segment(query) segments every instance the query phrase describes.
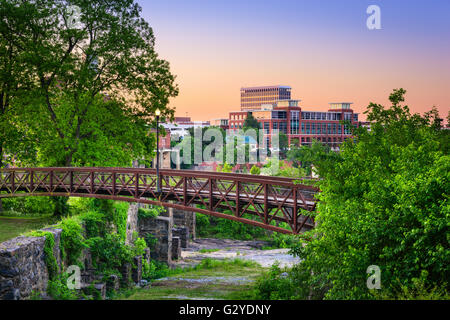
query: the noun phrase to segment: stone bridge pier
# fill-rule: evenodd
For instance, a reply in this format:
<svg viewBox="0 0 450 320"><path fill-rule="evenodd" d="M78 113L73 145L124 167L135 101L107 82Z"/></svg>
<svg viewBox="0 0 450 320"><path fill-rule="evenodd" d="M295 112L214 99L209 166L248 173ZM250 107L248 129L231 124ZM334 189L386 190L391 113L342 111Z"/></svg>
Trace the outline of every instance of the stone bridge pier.
<svg viewBox="0 0 450 320"><path fill-rule="evenodd" d="M139 237L146 239L151 245L150 250L152 259L166 263L170 266L173 261L181 258L181 249L189 247L189 241L195 239L195 225L196 221L194 212L178 210L171 208L167 208L166 212L162 213L161 216L155 217L141 218L137 219L137 226Z"/></svg>

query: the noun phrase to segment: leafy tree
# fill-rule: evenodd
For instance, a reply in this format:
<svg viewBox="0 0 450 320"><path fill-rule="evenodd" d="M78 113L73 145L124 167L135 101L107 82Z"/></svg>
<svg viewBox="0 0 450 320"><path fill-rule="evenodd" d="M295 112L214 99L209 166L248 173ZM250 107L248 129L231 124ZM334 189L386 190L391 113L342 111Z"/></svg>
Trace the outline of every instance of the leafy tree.
<svg viewBox="0 0 450 320"><path fill-rule="evenodd" d="M261 173L261 169L255 165L253 165L250 170L250 174L255 175L259 175Z"/></svg>
<svg viewBox="0 0 450 320"><path fill-rule="evenodd" d="M258 133L259 127L259 123L255 117L249 112L244 122L243 127L244 130L251 129L255 129Z"/></svg>
<svg viewBox="0 0 450 320"><path fill-rule="evenodd" d="M229 164L228 163L224 163L223 166L218 166L217 168L217 172L230 173L233 171L233 167Z"/></svg>
<svg viewBox="0 0 450 320"><path fill-rule="evenodd" d="M313 166L320 172L321 168L328 167L333 163L340 161L340 157L338 153L332 151L329 145L320 143L314 139L311 146L303 146L299 147L291 146L290 150L287 153L287 160L292 161L294 166L302 168L305 170L307 175L311 175Z"/></svg>
<svg viewBox="0 0 450 320"><path fill-rule="evenodd" d="M33 0L29 1L12 0L0 2L0 50L2 54L0 72L1 89L0 152L1 159L5 149L20 162L31 159L34 164L57 166L130 166L132 159L152 156L156 139L148 133L156 108L160 109L164 118L173 118L174 110L168 106L169 98L177 95L178 90L174 82L175 77L170 73L168 62L160 59L154 49L154 37L152 29L140 15L141 9L133 0L113 0L108 2L69 0ZM71 5L80 8L79 24L71 25ZM55 199L57 212L67 211L66 199ZM25 158L27 152L32 155Z"/></svg>
<svg viewBox="0 0 450 320"><path fill-rule="evenodd" d="M435 111L422 116L410 113L408 107L403 105L405 91L399 88L390 95L391 107L387 109L372 103L368 106L367 117L372 122L370 132L363 128L357 129L355 141L346 141L336 161L316 160L322 180L318 183L321 189L316 215L317 227L305 236L311 240L308 245L295 247L293 252L304 260L290 273L299 288L295 294L300 298L364 299L375 298L366 285L368 265L380 266L382 291L388 295L394 295L399 289L413 292L419 278L429 287L440 287L448 292L449 266L450 252L448 248L448 222L450 218L450 207L448 201L450 170L450 158L448 154L448 135L438 126L440 122Z"/></svg>
<svg viewBox="0 0 450 320"><path fill-rule="evenodd" d="M167 62L158 58L154 48L154 34L148 23L140 17L140 7L132 0L117 0L101 2L52 0L22 2L17 0L1 1L2 20L0 30L2 38L7 39L16 53L22 58L20 62L27 72L26 77L30 79L27 102L19 117L30 130L27 138L35 141L39 147L39 159L43 164L56 165L112 165L129 162L121 160L124 154L131 157L145 154L145 144L151 142L147 139L144 125L151 120L155 109L160 108L163 117L172 117L174 110L166 106L169 98L178 94ZM70 13L67 8L74 4L80 8L80 24L74 27L69 23ZM15 73L15 82L20 83L24 78L23 73ZM17 32L19 28L26 31Z"/></svg>

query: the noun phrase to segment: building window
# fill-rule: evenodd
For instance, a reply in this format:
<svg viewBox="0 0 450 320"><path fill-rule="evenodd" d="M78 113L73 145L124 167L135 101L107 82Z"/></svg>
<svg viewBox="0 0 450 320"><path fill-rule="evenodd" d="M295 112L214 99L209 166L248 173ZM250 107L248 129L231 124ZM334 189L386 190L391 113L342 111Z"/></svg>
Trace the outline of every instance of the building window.
<svg viewBox="0 0 450 320"><path fill-rule="evenodd" d="M303 121L301 124L301 133L304 134L305 134L305 124Z"/></svg>
<svg viewBox="0 0 450 320"><path fill-rule="evenodd" d="M317 124L313 123L311 125L311 134L315 134L316 132L316 125Z"/></svg>
<svg viewBox="0 0 450 320"><path fill-rule="evenodd" d="M331 124L328 124L328 132L327 130L328 134L331 134L332 130L332 128Z"/></svg>
<svg viewBox="0 0 450 320"><path fill-rule="evenodd" d="M333 123L333 134L336 134L336 123Z"/></svg>
<svg viewBox="0 0 450 320"><path fill-rule="evenodd" d="M349 135L350 133L349 126L348 125L344 125L344 133L345 135Z"/></svg>
<svg viewBox="0 0 450 320"><path fill-rule="evenodd" d="M306 134L310 134L310 123L306 123Z"/></svg>
<svg viewBox="0 0 450 320"><path fill-rule="evenodd" d="M299 111L293 111L291 112L290 127L290 133L293 134L298 134L299 132Z"/></svg>
<svg viewBox="0 0 450 320"><path fill-rule="evenodd" d="M319 136L322 132L321 131L321 127L322 127L320 123L318 123L317 126L317 134L319 134Z"/></svg>

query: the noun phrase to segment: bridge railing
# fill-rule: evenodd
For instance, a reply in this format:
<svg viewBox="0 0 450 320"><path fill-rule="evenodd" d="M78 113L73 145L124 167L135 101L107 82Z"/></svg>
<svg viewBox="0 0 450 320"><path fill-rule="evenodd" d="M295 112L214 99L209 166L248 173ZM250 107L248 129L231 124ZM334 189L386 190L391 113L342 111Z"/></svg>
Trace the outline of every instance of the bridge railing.
<svg viewBox="0 0 450 320"><path fill-rule="evenodd" d="M314 195L319 190L313 186L297 184L290 178L247 175L242 174L207 172L184 170L160 170L159 177L161 184L161 193L157 191L157 174L155 169L129 168L74 168L17 168L0 170L0 197L31 195L60 196L87 196L117 200L142 202L189 209L196 208L195 211L243 222L282 232L277 225L281 222L287 223L292 234L313 227L314 222L303 214L304 210L313 211L316 203ZM251 215L254 219L247 219L243 215Z"/></svg>

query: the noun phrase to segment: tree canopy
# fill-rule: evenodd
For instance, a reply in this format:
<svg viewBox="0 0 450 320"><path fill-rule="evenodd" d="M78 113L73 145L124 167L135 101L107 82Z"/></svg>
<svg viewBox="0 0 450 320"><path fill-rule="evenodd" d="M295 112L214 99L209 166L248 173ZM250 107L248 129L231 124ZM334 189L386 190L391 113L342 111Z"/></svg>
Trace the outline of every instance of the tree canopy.
<svg viewBox="0 0 450 320"><path fill-rule="evenodd" d="M152 29L141 16L141 9L133 0L91 1L47 0L31 1L7 0L0 3L0 48L3 61L0 71L1 102L0 109L2 116L0 127L2 137L11 137L3 140L10 153L15 151L12 144L11 131L18 132L22 140L28 143L28 150L33 150L36 156L34 162L47 165L128 165L132 158L145 155L153 150L154 141L148 134L148 126L152 121L155 109L161 109L163 117L172 118L174 110L168 106L169 98L177 95L178 89L174 82L175 78L170 72L168 62L159 58L154 49L155 40ZM76 8L80 15L75 17L69 8ZM19 129L9 130L11 121ZM78 20L76 24L70 23L74 17Z"/></svg>
<svg viewBox="0 0 450 320"><path fill-rule="evenodd" d="M449 132L441 128L438 114L434 109L423 116L411 114L408 107L403 105L405 91L399 88L390 95L391 107L387 108L373 103L368 106L367 116L371 123L371 131L359 127L354 140L345 142L341 154L333 153L333 161L322 152L316 152L317 158L311 157L311 161L316 164L321 178L319 185L321 191L316 216L317 227L306 235L311 241L305 246L299 246L293 251L302 258L303 262L296 266L293 276L297 288L295 294L304 298L358 299L373 298L373 292L367 288L367 268L372 265L380 266L382 292L390 297L396 297L400 288L414 292L419 279L430 289L436 287L448 289L450 251L448 250L449 238L450 205L448 199L450 172L450 158L448 154Z"/></svg>

